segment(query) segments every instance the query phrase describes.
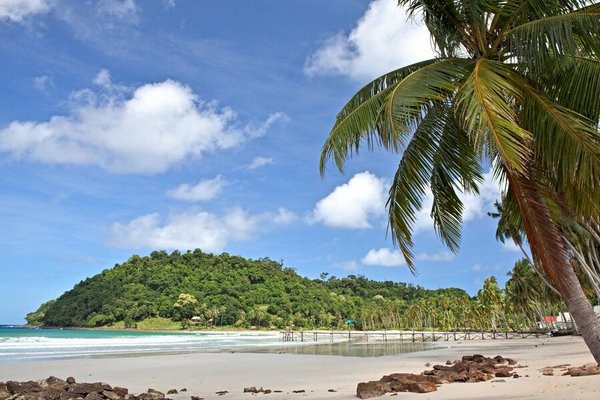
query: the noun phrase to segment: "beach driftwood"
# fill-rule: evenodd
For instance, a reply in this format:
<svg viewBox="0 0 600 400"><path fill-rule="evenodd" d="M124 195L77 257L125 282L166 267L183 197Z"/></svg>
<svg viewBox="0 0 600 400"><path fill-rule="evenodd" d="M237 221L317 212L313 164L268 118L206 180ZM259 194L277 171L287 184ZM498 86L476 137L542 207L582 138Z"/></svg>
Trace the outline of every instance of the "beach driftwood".
<svg viewBox="0 0 600 400"><path fill-rule="evenodd" d="M362 382L357 385L357 397L364 399L382 396L387 393L407 392L420 393L428 393L437 390L438 385L459 382L478 382L492 380L493 378L518 377L513 371L517 362L512 359L499 356L491 358L476 354L471 356L465 356L460 360L453 361L448 360L445 365L434 365L432 370L424 370L421 374L403 373L396 373L384 376L378 381Z"/></svg>

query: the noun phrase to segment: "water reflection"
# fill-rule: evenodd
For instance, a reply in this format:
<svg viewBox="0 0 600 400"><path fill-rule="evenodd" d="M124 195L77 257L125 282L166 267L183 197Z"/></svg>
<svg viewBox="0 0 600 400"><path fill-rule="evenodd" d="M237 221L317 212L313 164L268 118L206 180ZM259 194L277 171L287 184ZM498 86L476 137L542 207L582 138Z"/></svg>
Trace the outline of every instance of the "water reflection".
<svg viewBox="0 0 600 400"><path fill-rule="evenodd" d="M337 343L308 344L298 345L273 346L257 348L248 348L240 350L240 352L263 353L295 354L316 355L328 355L358 357L376 357L429 350L433 348L432 344L420 342L392 342L362 343L341 342Z"/></svg>

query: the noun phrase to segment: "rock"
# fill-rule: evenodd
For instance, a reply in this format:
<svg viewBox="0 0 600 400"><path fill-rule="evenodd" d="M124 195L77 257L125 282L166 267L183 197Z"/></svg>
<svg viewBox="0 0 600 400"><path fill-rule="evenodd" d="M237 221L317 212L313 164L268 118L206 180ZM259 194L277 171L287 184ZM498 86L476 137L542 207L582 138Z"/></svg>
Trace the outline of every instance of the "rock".
<svg viewBox="0 0 600 400"><path fill-rule="evenodd" d="M503 378L504 377L508 377L512 376L512 372L507 369L503 369L498 369L495 373L495 377L499 377Z"/></svg>
<svg viewBox="0 0 600 400"><path fill-rule="evenodd" d="M127 388L119 387L115 387L111 390L114 392L119 395L119 396L124 397L128 394L128 390Z"/></svg>
<svg viewBox="0 0 600 400"><path fill-rule="evenodd" d="M383 382L379 381L371 381L369 382L362 382L358 384L357 389L356 395L361 399L365 399L382 396L386 393L391 391L390 386Z"/></svg>
<svg viewBox="0 0 600 400"><path fill-rule="evenodd" d="M146 393L142 393L137 396L139 400L163 400L165 399L165 395L161 392L151 388L149 388Z"/></svg>
<svg viewBox="0 0 600 400"><path fill-rule="evenodd" d="M187 392L187 388L182 388L181 390L180 388L180 392Z"/></svg>
<svg viewBox="0 0 600 400"><path fill-rule="evenodd" d="M273 393L282 393L282 391L280 390L274 390Z"/></svg>
<svg viewBox="0 0 600 400"><path fill-rule="evenodd" d="M272 392L272 390L270 389L265 389L264 392L264 394L271 394Z"/></svg>
<svg viewBox="0 0 600 400"><path fill-rule="evenodd" d="M409 392L418 393L427 393L432 392L437 390L437 388L435 384L431 382L414 382L409 384L407 388Z"/></svg>
<svg viewBox="0 0 600 400"><path fill-rule="evenodd" d="M496 379L491 381L493 383L502 383L507 381L503 379Z"/></svg>
<svg viewBox="0 0 600 400"><path fill-rule="evenodd" d="M594 363L594 366L586 366L571 368L569 368L567 374L574 377L579 376L600 375L600 366L596 366Z"/></svg>
<svg viewBox="0 0 600 400"><path fill-rule="evenodd" d="M214 393L220 396L222 396L228 393L228 391L224 390L222 391L218 391Z"/></svg>
<svg viewBox="0 0 600 400"><path fill-rule="evenodd" d="M41 382L41 386L45 387L49 387L61 390L67 390L69 386L69 385L66 381L54 376L51 376Z"/></svg>
<svg viewBox="0 0 600 400"><path fill-rule="evenodd" d="M293 390L293 393L305 393L305 390L303 389L299 390Z"/></svg>
<svg viewBox="0 0 600 400"><path fill-rule="evenodd" d="M76 383L69 386L68 392L77 394L86 395L90 393L100 393L105 390L112 390L111 386L104 383L97 382L93 383Z"/></svg>
<svg viewBox="0 0 600 400"><path fill-rule="evenodd" d="M450 360L447 360L445 364L447 365L451 365L454 363Z"/></svg>
<svg viewBox="0 0 600 400"><path fill-rule="evenodd" d="M248 387L244 388L243 392L246 393L257 393L258 391L256 387L252 386L253 387Z"/></svg>
<svg viewBox="0 0 600 400"><path fill-rule="evenodd" d="M59 400L70 400L74 399L83 398L80 394L68 392L62 392Z"/></svg>
<svg viewBox="0 0 600 400"><path fill-rule="evenodd" d="M337 390L333 389L328 389L328 392L337 392Z"/></svg>
<svg viewBox="0 0 600 400"><path fill-rule="evenodd" d="M191 396L191 400L204 400L204 398L196 396Z"/></svg>
<svg viewBox="0 0 600 400"><path fill-rule="evenodd" d="M46 387L44 390L37 395L37 399L40 400L60 400L62 393L66 393L65 392L64 390L53 387Z"/></svg>
<svg viewBox="0 0 600 400"><path fill-rule="evenodd" d="M72 377L68 377L66 380L67 383L70 384L75 384L76 382L75 378L71 376Z"/></svg>
<svg viewBox="0 0 600 400"><path fill-rule="evenodd" d="M105 397L110 400L119 400L122 396L113 391L103 391L102 394Z"/></svg>
<svg viewBox="0 0 600 400"><path fill-rule="evenodd" d="M0 400L4 400L11 396L11 394L8 389L6 384L4 382L0 382Z"/></svg>
<svg viewBox="0 0 600 400"><path fill-rule="evenodd" d="M517 363L514 359L508 358L506 358L506 360L508 363L508 365L516 365Z"/></svg>
<svg viewBox="0 0 600 400"><path fill-rule="evenodd" d="M42 386L38 382L32 381L22 382L10 381L6 381L6 387L8 391L11 395L18 394L24 394L35 393L39 392L43 390Z"/></svg>
<svg viewBox="0 0 600 400"><path fill-rule="evenodd" d="M538 371L542 373L542 375L548 376L552 376L554 375L554 371L553 371L552 367L545 367L541 369Z"/></svg>
<svg viewBox="0 0 600 400"><path fill-rule="evenodd" d="M84 397L84 400L104 400L104 396L101 394L97 392L91 392Z"/></svg>
<svg viewBox="0 0 600 400"><path fill-rule="evenodd" d="M178 394L178 391L175 389L169 389L167 392L167 394Z"/></svg>

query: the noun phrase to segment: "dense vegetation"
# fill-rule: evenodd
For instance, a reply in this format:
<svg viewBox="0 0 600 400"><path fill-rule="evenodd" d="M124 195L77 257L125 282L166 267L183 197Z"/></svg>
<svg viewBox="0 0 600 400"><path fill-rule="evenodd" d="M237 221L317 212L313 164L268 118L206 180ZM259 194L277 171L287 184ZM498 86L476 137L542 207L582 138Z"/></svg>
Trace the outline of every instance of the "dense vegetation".
<svg viewBox="0 0 600 400"><path fill-rule="evenodd" d="M433 292L409 284L389 282L376 282L361 276L315 280L301 277L292 269L269 259L250 260L226 254L214 255L196 250L188 253L156 251L147 257L133 256L126 262L83 281L57 299L44 304L36 311L27 315L27 323L50 326L81 326L94 327L115 325L124 327L145 326L148 321L181 321L185 327L193 316L199 317L198 326L277 327L344 327L347 319L359 320L360 313L381 301L392 302L399 307L408 301L428 295ZM165 325L157 322L157 327Z"/></svg>
<svg viewBox="0 0 600 400"><path fill-rule="evenodd" d="M134 256L127 261L81 282L58 298L43 304L34 312L27 315L28 324L36 325L70 327L107 327L151 329L207 328L211 327L264 328L277 327L344 329L348 319L353 319L355 329L532 330L543 315L556 315L566 307L544 283L526 259L516 262L505 290L500 289L494 277L487 278L477 296L472 298L463 290L454 288L431 290L405 283L379 282L355 275L339 278L323 273L320 279L313 280L300 276L292 269L269 259L250 260L228 254L214 255L195 250L186 253L157 251L146 257Z"/></svg>

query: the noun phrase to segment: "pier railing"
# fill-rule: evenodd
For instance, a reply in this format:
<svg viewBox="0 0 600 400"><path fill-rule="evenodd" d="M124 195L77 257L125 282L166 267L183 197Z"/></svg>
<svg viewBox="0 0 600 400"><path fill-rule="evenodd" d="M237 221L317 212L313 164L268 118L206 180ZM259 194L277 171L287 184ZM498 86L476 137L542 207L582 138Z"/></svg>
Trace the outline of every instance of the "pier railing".
<svg viewBox="0 0 600 400"><path fill-rule="evenodd" d="M526 332L504 331L506 332L488 331L301 331L288 330L280 332L279 340L283 342L360 342L358 343L402 341L403 342L426 342L449 341L486 340L499 340L535 338L544 337L549 335L549 333L537 331Z"/></svg>

